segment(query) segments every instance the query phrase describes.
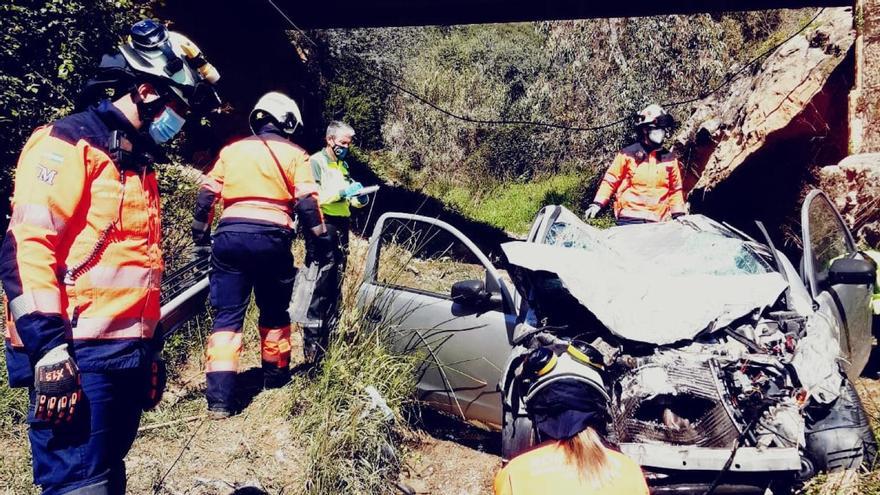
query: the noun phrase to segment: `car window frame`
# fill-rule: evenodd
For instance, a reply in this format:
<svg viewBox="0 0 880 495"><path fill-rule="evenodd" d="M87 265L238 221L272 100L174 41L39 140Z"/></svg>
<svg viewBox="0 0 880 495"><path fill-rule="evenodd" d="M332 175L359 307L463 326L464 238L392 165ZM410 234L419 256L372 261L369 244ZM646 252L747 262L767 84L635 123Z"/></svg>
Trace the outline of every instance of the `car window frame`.
<svg viewBox="0 0 880 495"><path fill-rule="evenodd" d="M813 247L811 234L813 229L810 220L811 205L816 201L822 201L830 208L838 225L842 230L845 243L847 248L846 255L858 252L857 246L850 230L842 216L826 194L820 190L814 188L806 197L802 206L801 216L804 272L804 276L811 294L814 298L823 290L818 283L818 272L814 263Z"/></svg>
<svg viewBox="0 0 880 495"><path fill-rule="evenodd" d="M445 294L379 281L378 275L382 241L382 235L389 220L398 220L424 223L443 230L450 234L470 250L473 256L482 264L485 271L484 282L488 291L496 290L501 293L502 305L498 311L508 314L516 314L514 300L509 289L494 265L482 251L471 240L455 227L439 219L415 214L395 212L387 212L380 217L373 229L361 283L429 296L452 301L451 294Z"/></svg>

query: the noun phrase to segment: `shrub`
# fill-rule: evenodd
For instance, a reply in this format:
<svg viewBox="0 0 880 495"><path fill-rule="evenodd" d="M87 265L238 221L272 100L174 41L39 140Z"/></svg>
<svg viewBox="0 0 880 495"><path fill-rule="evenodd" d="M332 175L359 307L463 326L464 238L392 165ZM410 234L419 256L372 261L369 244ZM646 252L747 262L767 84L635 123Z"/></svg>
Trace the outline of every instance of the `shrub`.
<svg viewBox="0 0 880 495"><path fill-rule="evenodd" d="M21 148L33 129L69 113L73 108L83 84L104 53L111 51L132 23L147 14L146 1L134 0L8 0L0 4L0 17L2 24L0 31L0 195L3 199L0 212L4 214L8 204L5 198L11 195L12 172Z"/></svg>

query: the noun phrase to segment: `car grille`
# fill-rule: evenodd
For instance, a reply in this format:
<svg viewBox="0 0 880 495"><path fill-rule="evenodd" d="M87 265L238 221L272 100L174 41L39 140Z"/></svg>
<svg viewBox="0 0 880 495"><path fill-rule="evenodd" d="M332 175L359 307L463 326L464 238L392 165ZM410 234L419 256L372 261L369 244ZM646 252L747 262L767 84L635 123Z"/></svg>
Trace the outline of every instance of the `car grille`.
<svg viewBox="0 0 880 495"><path fill-rule="evenodd" d="M620 377L619 385L613 399L612 422L618 442L659 442L706 447L729 447L734 444L742 428L735 419L727 398L721 396L724 386L716 374L711 360L703 360L680 353L664 353L651 358L640 360L639 366Z"/></svg>

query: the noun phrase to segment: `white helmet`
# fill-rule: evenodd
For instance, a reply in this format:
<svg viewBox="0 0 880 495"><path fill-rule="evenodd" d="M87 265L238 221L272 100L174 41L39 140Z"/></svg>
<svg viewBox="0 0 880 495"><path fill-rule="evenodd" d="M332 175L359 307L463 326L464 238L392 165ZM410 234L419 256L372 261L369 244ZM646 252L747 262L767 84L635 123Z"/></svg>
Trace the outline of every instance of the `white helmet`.
<svg viewBox="0 0 880 495"><path fill-rule="evenodd" d="M657 104L650 104L639 112L638 111L637 118L636 127L649 126L660 128L669 128L674 125L674 121L664 108Z"/></svg>
<svg viewBox="0 0 880 495"><path fill-rule="evenodd" d="M198 89L204 86L214 86L220 78L219 72L205 59L197 45L184 35L167 29L163 24L147 19L132 25L131 36L119 48L130 69L144 75L152 76L157 80L164 81L175 95L190 106L198 106L192 99L200 97Z"/></svg>
<svg viewBox="0 0 880 495"><path fill-rule="evenodd" d="M542 390L557 381L564 380L579 382L596 392L605 400L610 400L604 380L600 371L605 367L598 359L592 359L579 349L570 344L567 349L559 354L543 352L545 362L541 362L542 369L535 371L536 378L528 388L523 400L527 403Z"/></svg>
<svg viewBox="0 0 880 495"><path fill-rule="evenodd" d="M184 35L168 30L164 24L148 19L134 23L125 42L119 45L119 53L104 55L95 77L86 83L80 104L87 105L105 96L107 90L113 90L115 98L118 91L127 91L144 81L154 85L163 96L178 99L196 113L205 113L219 107L221 102L215 86L221 76L216 68L208 62L197 45Z"/></svg>
<svg viewBox="0 0 880 495"><path fill-rule="evenodd" d="M249 123L252 131L255 135L262 126L268 123L274 124L285 134L292 135L299 126L303 125L300 109L294 100L282 93L278 92L269 92L262 96L255 105L249 117Z"/></svg>

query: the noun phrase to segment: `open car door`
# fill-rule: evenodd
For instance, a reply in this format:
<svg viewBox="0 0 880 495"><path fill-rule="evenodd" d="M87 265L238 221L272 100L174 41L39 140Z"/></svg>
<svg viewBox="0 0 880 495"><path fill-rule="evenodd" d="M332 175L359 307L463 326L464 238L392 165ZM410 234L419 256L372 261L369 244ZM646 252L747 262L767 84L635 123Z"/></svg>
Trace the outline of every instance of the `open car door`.
<svg viewBox="0 0 880 495"><path fill-rule="evenodd" d="M872 285L874 278L873 267L858 251L852 235L842 218L823 191L813 190L807 196L802 207L801 217L804 252L802 277L812 296L819 303L820 311L831 311L836 321L841 322L840 335L841 356L846 360L845 365L848 376L852 379L857 377L868 361L872 344L871 325L871 303Z"/></svg>
<svg viewBox="0 0 880 495"><path fill-rule="evenodd" d="M515 323L515 308L511 292L499 273L484 254L462 233L448 224L433 218L403 213L385 213L378 221L372 234L358 301L365 317L388 326L396 350L415 353L423 359L417 375L419 398L468 421L501 427L501 398L497 386L512 347L510 340Z"/></svg>

